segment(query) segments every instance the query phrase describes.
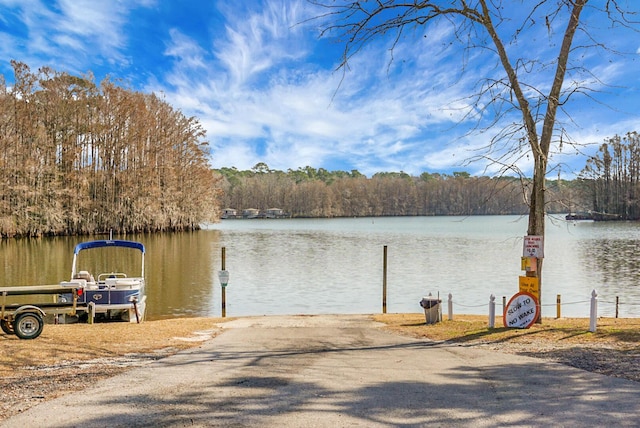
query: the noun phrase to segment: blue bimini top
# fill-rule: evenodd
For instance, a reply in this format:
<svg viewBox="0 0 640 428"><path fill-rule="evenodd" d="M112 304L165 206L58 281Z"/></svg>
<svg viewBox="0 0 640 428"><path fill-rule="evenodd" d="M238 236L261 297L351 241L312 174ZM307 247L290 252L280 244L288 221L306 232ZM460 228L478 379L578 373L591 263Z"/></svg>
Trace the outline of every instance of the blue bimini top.
<svg viewBox="0 0 640 428"><path fill-rule="evenodd" d="M76 255L81 251L87 249L106 247L123 247L136 249L140 250L144 255L145 251L145 248L143 244L138 242L133 241L119 240L97 240L77 244L74 250L74 255Z"/></svg>

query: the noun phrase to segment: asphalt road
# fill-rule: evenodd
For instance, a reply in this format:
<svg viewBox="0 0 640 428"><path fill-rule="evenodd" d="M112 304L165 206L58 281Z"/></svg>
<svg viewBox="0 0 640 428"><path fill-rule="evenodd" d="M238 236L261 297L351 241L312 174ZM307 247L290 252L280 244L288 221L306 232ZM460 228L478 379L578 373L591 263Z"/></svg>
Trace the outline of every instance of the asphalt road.
<svg viewBox="0 0 640 428"><path fill-rule="evenodd" d="M2 423L2 427L147 427L210 426L239 427L382 427L463 426L484 427L507 426L640 426L640 385L635 382L607 377L540 360L493 352L476 347L456 346L411 339L387 332L366 316L356 315L323 316L281 316L244 318L222 324L224 332L201 346L101 382L78 394L71 394L41 404Z"/></svg>

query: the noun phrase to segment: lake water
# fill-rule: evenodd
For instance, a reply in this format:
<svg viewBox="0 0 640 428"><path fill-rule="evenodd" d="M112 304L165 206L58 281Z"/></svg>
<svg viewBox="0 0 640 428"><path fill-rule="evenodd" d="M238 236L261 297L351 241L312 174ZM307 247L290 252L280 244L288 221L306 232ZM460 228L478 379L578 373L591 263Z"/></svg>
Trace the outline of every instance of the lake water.
<svg viewBox="0 0 640 428"><path fill-rule="evenodd" d="M137 235L117 238L139 240L147 246L148 319L182 316L221 316L221 289L217 275L222 263L221 248L226 248L226 268L231 274L226 292L226 316L282 314L380 313L382 309L383 253L387 246L387 312L422 312L419 301L429 293L442 299L445 317L447 296L453 294L454 314L487 314L490 295L496 295L497 312L501 313L503 295L508 299L517 292L524 236L527 228L527 217L509 216L475 216L471 217L419 217L261 220L226 220L189 233ZM619 299L619 317L640 317L640 270L637 265L640 246L640 224L628 222L567 222L561 217L548 218L542 291L542 316L556 316L556 295L561 294L563 316L588 317L592 289L598 290L600 316L614 316L616 295ZM5 240L0 243L4 273L0 279L0 285L55 284L70 277L72 250L78 238L58 237L26 240Z"/></svg>

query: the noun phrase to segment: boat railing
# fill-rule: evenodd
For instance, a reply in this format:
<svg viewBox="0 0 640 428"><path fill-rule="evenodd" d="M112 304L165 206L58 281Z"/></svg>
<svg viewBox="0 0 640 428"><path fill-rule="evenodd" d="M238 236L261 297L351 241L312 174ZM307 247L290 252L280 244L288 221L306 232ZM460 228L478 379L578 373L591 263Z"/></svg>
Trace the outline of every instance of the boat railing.
<svg viewBox="0 0 640 428"><path fill-rule="evenodd" d="M108 278L112 279L115 278L125 278L128 276L124 273L116 272L112 272L108 273L102 273L98 275L98 281L101 282Z"/></svg>

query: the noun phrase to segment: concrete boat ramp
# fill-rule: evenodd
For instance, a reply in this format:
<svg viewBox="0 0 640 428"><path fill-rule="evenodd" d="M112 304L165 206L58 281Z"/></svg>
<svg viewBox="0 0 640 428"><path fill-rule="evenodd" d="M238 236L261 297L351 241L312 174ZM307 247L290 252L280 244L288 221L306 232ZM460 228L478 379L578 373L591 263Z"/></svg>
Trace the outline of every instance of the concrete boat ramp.
<svg viewBox="0 0 640 428"><path fill-rule="evenodd" d="M276 316L243 318L219 324L224 330L221 334L197 347L98 383L77 394L70 394L41 404L5 421L3 427L45 426L50 427L169 427L192 426L257 427L392 427L453 426L493 427L498 426L640 426L640 385L636 382L604 376L541 360L500 353L475 347L436 343L404 337L389 332L365 315L320 315L316 316Z"/></svg>

